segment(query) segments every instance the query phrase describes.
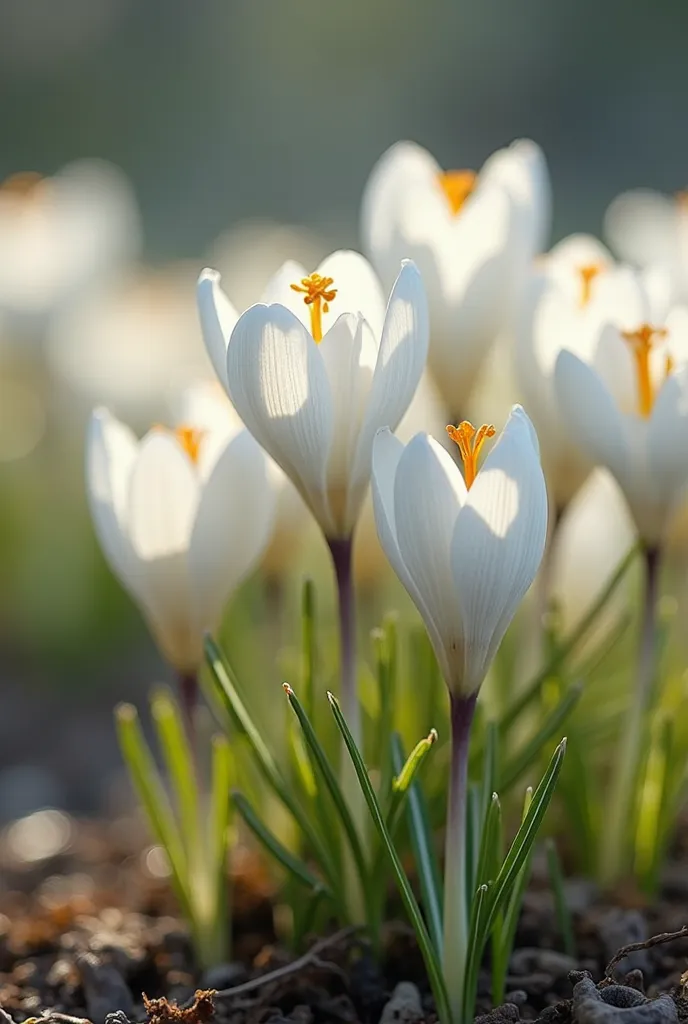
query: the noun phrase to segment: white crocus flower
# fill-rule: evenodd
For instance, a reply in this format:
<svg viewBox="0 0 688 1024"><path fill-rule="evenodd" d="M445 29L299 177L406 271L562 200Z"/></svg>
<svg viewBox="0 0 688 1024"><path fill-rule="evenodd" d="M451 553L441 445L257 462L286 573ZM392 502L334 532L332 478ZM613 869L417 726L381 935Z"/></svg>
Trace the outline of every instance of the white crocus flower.
<svg viewBox="0 0 688 1024"><path fill-rule="evenodd" d="M87 436L86 457L87 492L96 533L110 566L143 612L162 652L181 675L193 675L201 662L204 630L215 628L227 599L257 562L269 539L273 521L274 499L264 454L246 429L237 431L213 409L202 413L196 420L169 430L155 426L140 442L129 428L104 409L93 412Z"/></svg>
<svg viewBox="0 0 688 1024"><path fill-rule="evenodd" d="M485 438L495 432L485 426L476 432L467 422L452 430L464 464L465 479L449 453L434 438L419 433L406 447L388 431L379 432L374 445L372 483L376 522L381 543L394 570L417 607L425 623L447 685L454 697L468 697L478 690L517 607L535 577L543 555L547 529L547 497L535 432L522 407L515 406L502 433L477 473L477 458Z"/></svg>
<svg viewBox="0 0 688 1024"><path fill-rule="evenodd" d="M534 143L522 140L493 155L478 174L472 171L443 171L430 153L411 142L398 142L381 157L371 174L363 198L362 231L365 248L386 286L390 283L401 259L412 258L419 267L428 292L431 332L429 364L447 407L456 413L462 410L486 354L501 329L508 324L527 266L542 244L549 219L549 188L543 155Z"/></svg>
<svg viewBox="0 0 688 1024"><path fill-rule="evenodd" d="M199 307L207 348L234 406L251 433L292 480L330 542L351 538L369 482L372 445L376 431L383 426L396 427L414 396L427 356L428 332L426 301L421 277L412 262L404 262L385 307L380 285L369 263L355 252L338 252L328 257L312 275L296 263L286 263L268 285L264 297L269 304L256 304L238 317L221 289L217 273L203 271L198 286Z"/></svg>
<svg viewBox="0 0 688 1024"><path fill-rule="evenodd" d="M0 305L15 317L35 319L53 312L130 259L140 247L139 215L131 189L122 172L103 161L84 160L67 165L55 176L46 179L31 171L13 175L0 185Z"/></svg>
<svg viewBox="0 0 688 1024"><path fill-rule="evenodd" d="M663 539L688 481L688 309L674 306L662 321L639 320L632 328L606 330L590 363L568 349L557 356L554 377L557 398L565 426L589 462L608 467L623 491L641 537L649 548L657 547Z"/></svg>
<svg viewBox="0 0 688 1024"><path fill-rule="evenodd" d="M605 216L605 232L610 244L622 259L641 267L661 267L670 274L677 295L683 302L688 302L688 193L679 191L674 197L648 189L638 189L621 194L611 204Z"/></svg>
<svg viewBox="0 0 688 1024"><path fill-rule="evenodd" d="M592 236L574 235L565 239L535 263L526 286L520 314L515 321L515 371L520 393L531 415L540 439L542 460L554 507L560 512L580 486L592 467L590 456L572 433L560 407L554 384L554 371L559 353L566 348L587 363L608 363L610 356L618 347L619 331L633 331L640 323L662 323L667 314L670 289L668 279L662 274L641 274L615 263L610 253Z"/></svg>

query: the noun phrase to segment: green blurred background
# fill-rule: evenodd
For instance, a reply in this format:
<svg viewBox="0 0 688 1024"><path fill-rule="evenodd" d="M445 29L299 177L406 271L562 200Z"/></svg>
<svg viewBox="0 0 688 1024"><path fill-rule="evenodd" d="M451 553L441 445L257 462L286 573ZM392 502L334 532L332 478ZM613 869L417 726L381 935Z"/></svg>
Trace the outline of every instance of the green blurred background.
<svg viewBox="0 0 688 1024"><path fill-rule="evenodd" d="M574 230L601 231L603 211L617 192L643 184L670 192L687 185L688 4L683 0L650 4L632 0L284 0L0 0L0 180L27 169L50 176L75 159L98 157L119 167L131 184L141 218L141 240L132 228L126 260L141 260L140 269L116 271L133 279L180 260L187 261L163 273L182 310L173 320L189 326L189 365L202 366L202 347L192 314L194 274L209 260L227 265L230 297L250 303L275 264L288 255L357 245L359 202L368 173L385 148L401 137L426 145L446 167L478 167L492 151L523 135L536 139L548 158L554 189L554 239ZM132 409L79 378L80 353L62 363L71 321L52 309L28 316L0 308L0 821L48 804L92 812L107 804L118 759L111 722L111 704L124 697L142 700L147 687L167 674L134 608L109 575L91 532L82 487L83 426L90 405L103 400L141 427L159 412L159 395ZM266 611L265 588L254 579L243 590L235 628L243 634ZM172 400L179 382L172 366L180 346L167 340L161 328L159 373ZM299 565L288 587L294 599L303 565Z"/></svg>

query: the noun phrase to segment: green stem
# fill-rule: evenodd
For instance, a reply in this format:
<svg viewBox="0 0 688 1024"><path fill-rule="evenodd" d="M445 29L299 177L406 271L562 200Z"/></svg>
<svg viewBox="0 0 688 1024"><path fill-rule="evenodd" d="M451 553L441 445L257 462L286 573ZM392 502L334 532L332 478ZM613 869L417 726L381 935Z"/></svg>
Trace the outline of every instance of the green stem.
<svg viewBox="0 0 688 1024"><path fill-rule="evenodd" d="M446 827L444 881L444 915L442 963L445 982L447 987L453 1024L462 1024L464 977L468 953L469 908L466 875L466 816L468 777L468 756L471 727L475 709L476 697L451 696L450 708L451 728L451 758Z"/></svg>
<svg viewBox="0 0 688 1024"><path fill-rule="evenodd" d="M648 548L644 550L645 566L645 581L638 664L635 689L622 733L622 742L612 781L610 801L606 818L606 828L600 853L600 880L605 885L611 885L619 880L626 866L627 855L631 848L630 836L634 834L633 821L633 804L647 711L649 705L655 673L657 650L657 630L656 609L659 583L660 553L657 548Z"/></svg>

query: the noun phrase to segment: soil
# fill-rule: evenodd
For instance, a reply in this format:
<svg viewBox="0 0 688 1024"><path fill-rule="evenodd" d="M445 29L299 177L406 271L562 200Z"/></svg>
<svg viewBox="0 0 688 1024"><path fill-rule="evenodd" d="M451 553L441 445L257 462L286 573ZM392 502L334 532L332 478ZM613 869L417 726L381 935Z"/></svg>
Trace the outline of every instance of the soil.
<svg viewBox="0 0 688 1024"><path fill-rule="evenodd" d="M233 961L204 973L197 969L156 850L147 848L137 821L124 819L114 824L72 823L72 836L61 852L33 863L18 860L8 831L0 844L0 1024L40 1017L58 1024L120 1024L146 1020L153 1024L277 1024L285 1020L299 1024L369 1024L434 1020L433 1004L425 981L423 966L410 929L399 920L389 925L384 937L384 953L378 966L362 938L353 929L314 938L305 953L297 954L278 943L274 922L281 918L271 880L250 850L239 850L233 868ZM537 865L526 898L510 968L505 1006L491 1009L488 970L481 975L478 1006L479 1024L536 1019L545 1024L665 1024L688 1019L688 1001L683 998L683 975L688 965L688 936L651 945L646 940L659 933L679 931L688 921L688 874L685 855L667 867L659 897L650 904L631 891L617 893L613 902L602 897L589 881L568 881L566 894L573 912L576 956L564 954L551 892ZM613 969L614 984L605 977L605 969L619 949L631 943L649 947L630 952Z"/></svg>

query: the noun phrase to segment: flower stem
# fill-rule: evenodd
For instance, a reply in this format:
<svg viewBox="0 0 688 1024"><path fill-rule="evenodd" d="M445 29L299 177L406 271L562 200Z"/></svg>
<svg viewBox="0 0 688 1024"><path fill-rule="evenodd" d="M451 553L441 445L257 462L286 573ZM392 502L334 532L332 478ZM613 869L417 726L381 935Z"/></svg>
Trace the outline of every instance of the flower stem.
<svg viewBox="0 0 688 1024"><path fill-rule="evenodd" d="M328 541L335 570L338 593L338 606L340 638L341 680L341 704L343 713L357 746L361 749L361 718L357 690L356 665L356 632L353 575L353 548L352 538L336 539Z"/></svg>
<svg viewBox="0 0 688 1024"><path fill-rule="evenodd" d="M471 727L475 709L476 695L466 697L450 696L451 742L451 757L446 826L444 879L443 972L450 1002L452 1021L456 1024L461 1024L465 973L468 950L469 909L467 895L466 864L466 817L468 774L468 757Z"/></svg>
<svg viewBox="0 0 688 1024"><path fill-rule="evenodd" d="M342 712L356 745L363 755L361 716L357 690L356 633L353 574L353 543L351 537L343 539L332 539L328 541L335 571L338 594L338 609L340 640L340 695ZM365 834L366 806L351 759L344 746L340 772L340 785L350 810L362 847L366 849ZM345 852L343 868L349 913L352 923L359 923L366 920L364 900L352 857Z"/></svg>
<svg viewBox="0 0 688 1024"><path fill-rule="evenodd" d="M198 701L199 687L197 673L190 670L190 672L180 673L178 681L181 707L187 738L194 762L197 760L196 711Z"/></svg>
<svg viewBox="0 0 688 1024"><path fill-rule="evenodd" d="M659 585L660 553L657 548L647 548L644 553L645 563L645 579L640 640L635 688L622 733L622 741L612 782L610 803L605 820L607 825L600 853L600 878L603 884L610 885L619 880L626 866L624 862L630 846L629 836L634 832L633 805L647 711L655 675L657 650L657 630L656 609Z"/></svg>

